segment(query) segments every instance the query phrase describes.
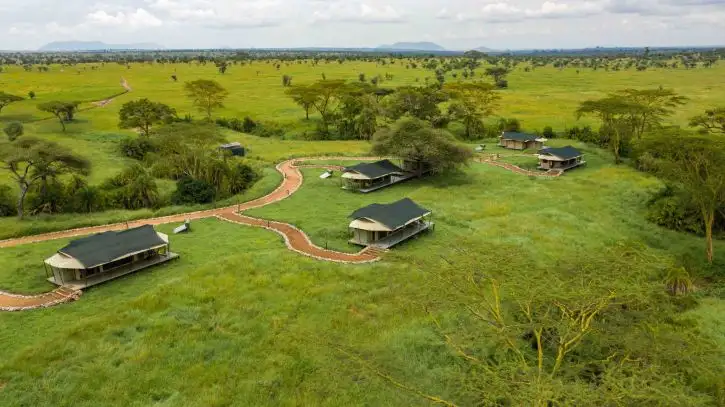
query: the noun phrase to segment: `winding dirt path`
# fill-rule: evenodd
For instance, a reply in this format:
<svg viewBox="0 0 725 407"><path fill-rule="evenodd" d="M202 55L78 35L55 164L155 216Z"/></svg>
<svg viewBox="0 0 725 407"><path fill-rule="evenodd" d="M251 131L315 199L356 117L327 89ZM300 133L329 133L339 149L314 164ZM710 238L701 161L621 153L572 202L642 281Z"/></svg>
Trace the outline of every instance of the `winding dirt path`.
<svg viewBox="0 0 725 407"><path fill-rule="evenodd" d="M537 177L546 177L553 178L561 176L563 172L555 170L551 170L544 172L540 172L530 171L509 163L497 161L497 159L491 158L484 159L478 158L474 161L509 170L518 174Z"/></svg>
<svg viewBox="0 0 725 407"><path fill-rule="evenodd" d="M268 229L282 235L288 248L293 251L319 260L353 264L369 263L379 260L382 251L367 248L355 254L346 253L323 249L313 244L305 233L293 226L285 223L265 220L237 214L244 211L265 206L287 198L299 190L303 182L303 176L298 166L299 162L313 160L356 160L361 161L378 159L376 157L312 157L286 160L275 167L283 176L283 181L274 191L267 195L241 204L227 207L161 217L137 220L121 223L81 228L4 240L0 241L0 248L12 247L27 244L64 238L68 238L110 231L122 230L145 225L157 225L181 222L187 219L201 219L213 217L232 223ZM77 299L80 295L80 291L71 291L63 286L54 291L35 296L23 296L0 291L0 310L15 311L52 306ZM334 165L299 165L304 168L341 168Z"/></svg>

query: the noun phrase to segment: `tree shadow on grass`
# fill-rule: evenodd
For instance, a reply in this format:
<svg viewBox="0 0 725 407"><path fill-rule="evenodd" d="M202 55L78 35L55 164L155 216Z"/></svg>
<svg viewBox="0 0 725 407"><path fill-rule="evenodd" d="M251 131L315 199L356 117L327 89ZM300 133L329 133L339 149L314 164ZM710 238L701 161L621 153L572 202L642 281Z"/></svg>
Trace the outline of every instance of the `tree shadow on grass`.
<svg viewBox="0 0 725 407"><path fill-rule="evenodd" d="M426 182L431 186L435 188L445 188L466 185L473 183L474 177L470 174L461 170L449 172L433 175L435 176L428 177Z"/></svg>
<svg viewBox="0 0 725 407"><path fill-rule="evenodd" d="M0 123L21 122L25 123L30 121L39 119L39 117L36 117L30 114L12 114L10 115L6 114L2 114L0 117Z"/></svg>

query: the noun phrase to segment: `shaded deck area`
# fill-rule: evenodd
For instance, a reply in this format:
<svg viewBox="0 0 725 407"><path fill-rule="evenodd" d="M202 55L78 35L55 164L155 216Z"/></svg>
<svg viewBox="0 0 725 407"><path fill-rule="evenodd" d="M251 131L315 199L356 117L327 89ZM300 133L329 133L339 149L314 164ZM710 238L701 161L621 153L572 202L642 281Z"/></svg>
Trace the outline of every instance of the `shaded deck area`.
<svg viewBox="0 0 725 407"><path fill-rule="evenodd" d="M48 281L57 285L66 287L74 290L78 290L101 284L114 279L151 267L170 261L179 257L176 253L169 252L169 253L156 256L152 258L134 263L124 266L80 280L62 281L56 281L55 276L48 278Z"/></svg>
<svg viewBox="0 0 725 407"><path fill-rule="evenodd" d="M348 241L353 244L383 249L388 249L409 239L434 227L434 222L416 222L401 229L385 237L375 241L367 243L361 243L354 239Z"/></svg>
<svg viewBox="0 0 725 407"><path fill-rule="evenodd" d="M582 166L586 164L586 161L582 161L574 163L562 166L552 167L544 166L540 164L538 167L538 169L547 171L552 170L565 171L576 168Z"/></svg>
<svg viewBox="0 0 725 407"><path fill-rule="evenodd" d="M389 179L378 182L376 182L369 186L362 188L357 188L348 186L346 185L342 188L363 193L369 193L378 190L400 183L405 182L411 179L416 178L420 175L411 173L406 175L398 176L393 176Z"/></svg>

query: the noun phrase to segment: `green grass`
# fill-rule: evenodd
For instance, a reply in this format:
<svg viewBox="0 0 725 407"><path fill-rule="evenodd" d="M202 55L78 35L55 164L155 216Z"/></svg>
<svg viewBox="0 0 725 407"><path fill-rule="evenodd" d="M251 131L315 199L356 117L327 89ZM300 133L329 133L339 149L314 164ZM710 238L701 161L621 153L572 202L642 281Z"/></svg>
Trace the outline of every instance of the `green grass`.
<svg viewBox="0 0 725 407"><path fill-rule="evenodd" d="M623 165L615 166L608 152L574 143L585 152L588 165L556 179L534 179L476 162L456 175L416 180L365 196L341 190L338 177L321 181L319 169L304 169L304 186L287 200L246 213L297 225L318 245L346 251L359 250L347 243L348 214L364 205L409 197L433 211L435 231L395 248L379 263L355 266L320 262L287 250L279 234L211 219L194 222L192 234L171 236L173 250L182 256L174 262L87 290L79 301L49 309L0 315L0 405L7 406L376 406L425 405L420 398L394 387L347 359L340 350L351 350L403 382L456 401L461 364L436 332L428 313L456 321L465 311L447 304L449 298L434 281L444 258L471 265L498 279L505 288L530 282L532 289L505 293L527 299L547 288L552 299L564 294L552 281L565 281L576 291L579 285L605 290L660 289L667 267L685 255L704 259L703 239L658 228L645 220L646 202L662 186L659 180ZM171 104L183 114L191 109L181 90L183 80L217 77L232 93L221 116L246 115L304 128L301 111L284 98L280 75L291 74L296 84L312 81L323 71L330 78L355 78L358 72L396 74L392 85L411 84L430 73L363 63L283 67L278 73L271 65L256 63L250 67L233 67L222 77L211 66L135 65L129 70L112 64L77 76L73 70L26 73L15 67L0 75L0 87L16 94L35 90L39 98L6 108L0 121L40 116L33 105L54 98L89 100L117 92L119 76L124 76L135 89L106 107L83 112L65 135L52 120L27 125L27 133L56 140L94 159L94 183L114 173L125 163L113 150L117 140L130 132L116 129L118 110L123 102L140 96ZM712 69L634 72L596 72L544 69L528 74L518 70L510 76L511 89L503 92L502 114L521 118L526 129L574 124L571 112L580 100L628 86L668 86L694 99L675 119L679 124L706 107L725 103L725 92L716 86L725 69L722 64ZM367 154L370 145L363 142L316 142L262 138L225 131L227 138L248 145L251 155L270 163L264 178L240 199L248 200L273 190L281 179L271 164L288 157ZM669 319L689 322L662 326L662 331L675 336L684 328L698 342L714 341L718 347L708 362L710 367L725 367L721 281L695 276L699 305ZM0 290L34 294L52 288L46 281L41 261L68 241L60 240L0 250ZM110 213L36 218L20 223L10 218L0 220L0 238L199 209L174 207L156 211L115 211ZM640 309L641 325L626 328L624 333L650 332L649 319L659 317L659 307ZM529 159L495 147L495 141L487 139L488 151L517 164ZM715 274L724 268L725 242L717 241ZM357 162L320 159L318 163L351 165ZM609 333L609 321L602 321L599 331ZM691 346L679 348L683 363ZM548 143L557 146L573 143L566 139ZM163 225L158 230L169 234L174 225ZM181 82L174 83L168 78L175 70ZM706 392L695 383L688 391Z"/></svg>
<svg viewBox="0 0 725 407"><path fill-rule="evenodd" d="M294 223L310 234L314 242L324 246L326 229L334 232L328 242L333 248L346 249L347 214L368 202L387 202L408 196L433 211L436 231L396 248L380 263L356 267L315 261L287 250L278 234L210 219L194 223L192 234L172 236L172 246L182 257L175 262L88 290L78 302L46 310L0 315L0 381L5 405L189 405L418 405L422 401L375 378L347 360L336 348L350 349L365 356L402 379L435 394L456 398L448 379L456 367L429 324L423 304L438 296L429 283L440 256L456 258L462 249L503 282L539 278L565 272L560 264L578 271L592 264L616 264L625 250L638 252L628 263L642 281L661 278L663 268L678 255L702 251L702 239L663 230L643 221L644 201L661 183L624 166L614 167L605 153L593 151L588 154L589 166L555 180L535 180L478 163L456 176L414 181L365 196L341 190L336 180L319 180L319 170L304 170L304 187L289 199L248 213ZM0 287L32 292L46 289L41 261L66 241L57 241L0 250ZM711 335L719 335L714 313L722 301L712 298L701 311L691 311ZM603 281L626 277L607 274L618 270L596 267ZM174 225L159 227L167 234ZM720 241L717 248L721 254L725 247Z"/></svg>

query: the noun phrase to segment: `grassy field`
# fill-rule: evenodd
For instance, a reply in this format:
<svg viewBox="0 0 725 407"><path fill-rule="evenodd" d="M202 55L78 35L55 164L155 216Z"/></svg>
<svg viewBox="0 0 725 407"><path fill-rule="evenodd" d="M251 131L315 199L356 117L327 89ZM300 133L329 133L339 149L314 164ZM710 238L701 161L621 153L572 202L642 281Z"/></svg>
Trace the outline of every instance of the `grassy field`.
<svg viewBox="0 0 725 407"><path fill-rule="evenodd" d="M615 167L608 152L576 143L584 151L588 165L557 179L531 178L476 162L455 175L416 180L365 196L341 190L338 177L321 181L319 169L304 169L304 186L288 199L246 214L291 223L305 231L317 245L347 252L360 249L347 243L348 214L372 202L387 203L407 196L432 211L435 230L392 250L380 263L353 266L316 261L287 250L280 236L270 232L211 219L195 222L189 235L172 235L172 248L182 256L174 262L85 291L79 302L24 313L0 313L0 406L391 406L426 405L425 401L350 361L345 352L353 352L404 383L468 406L473 403L460 395L462 365L431 322L431 314L452 325L465 321L465 311L453 305L436 277L446 269L442 259L455 259L498 279L510 297L531 298L545 291L548 299L584 290L616 291L620 296L640 291L663 293L663 280L668 268L683 258L695 258L695 268L703 267L703 239L659 228L645 221L646 201L663 186L659 180L623 165ZM93 101L120 91L119 78L124 77L134 89L105 107L82 112L64 135L53 119L27 124L26 133L56 140L93 159L92 182L101 182L127 163L116 151L117 141L132 133L117 129L117 114L123 102L144 96L174 106L181 115L193 111L182 91L183 81L214 77L230 90L230 97L220 115L279 121L297 129L282 141L225 131L227 138L248 146L251 156L269 163L264 178L244 195L217 205L251 199L271 191L281 179L271 164L288 157L366 154L370 147L366 142L318 142L294 140L309 125L302 120L303 112L284 96L280 75L291 74L295 83L311 82L321 76L354 80L358 73L395 75L385 86L421 83L431 72L363 63L282 66L280 71L263 62L248 67L232 66L226 75L219 75L212 65L132 65L131 69L109 63L98 70L53 67L49 73L27 72L16 66L0 74L0 89L23 95L33 89L39 97L7 107L0 115L0 123L43 118L34 105L52 99ZM693 99L674 119L679 124L708 107L725 104L724 64L711 69L616 72L539 69L529 74L517 69L509 78L511 88L503 92L501 115L520 118L529 131L551 125L557 130L574 124L573 110L580 101L626 87L668 86ZM714 343L705 366L725 368L724 295L720 278L703 275L694 281L698 289L686 311L660 316L660 308L635 309L632 325L619 326L610 319L598 323L596 329L641 344L640 354L654 357L662 367L694 360L692 343ZM0 289L20 293L39 293L53 288L46 281L41 261L68 241L60 240L0 250ZM119 211L82 216L67 215L26 220L0 219L0 238L79 226L175 213L197 208L172 207L157 211ZM682 344L676 356L658 353L670 337ZM502 160L524 166L535 164L535 159L504 153ZM717 241L715 273L724 269L725 242ZM688 393L710 397L711 391L688 381ZM488 153L500 151L487 139ZM571 144L570 140L553 140L551 145ZM686 380L672 376L673 387ZM318 163L340 164L344 162L321 159ZM657 305L670 311L668 299ZM173 224L158 229L169 234ZM496 346L485 340L480 347Z"/></svg>
<svg viewBox="0 0 725 407"><path fill-rule="evenodd" d="M455 258L463 251L472 254L470 259L506 284L516 281L590 278L589 284L606 288L633 281L642 286L659 285L665 268L679 256L702 252L701 239L656 228L644 220L644 201L661 186L658 180L610 163L611 157L597 149L586 149L588 166L556 180L532 179L478 163L454 177L414 181L366 196L340 190L337 179L319 180L319 169L304 170L304 187L286 201L247 213L292 223L307 231L316 244L347 251L347 214L371 202L389 202L407 196L433 211L436 230L393 250L381 264L350 266L317 262L286 250L280 237L268 231L210 220L196 222L192 234L171 237L174 250L181 254L179 261L86 291L79 302L55 308L0 316L0 394L7 406L266 405L421 405L422 400L383 381L348 360L339 349L352 349L402 380L432 393L456 399L456 384L450 381L458 367L450 350L444 346L425 312L455 313L436 299L441 295L433 281L441 256ZM66 242L57 241L0 250L0 287L23 292L40 292L48 289L40 261ZM677 317L678 323L696 324L698 340L715 340L725 349L721 321L722 299L701 296L703 305ZM713 354L710 363L723 364L725 359ZM722 253L725 244L718 242L717 250ZM159 228L168 234L172 225Z"/></svg>

